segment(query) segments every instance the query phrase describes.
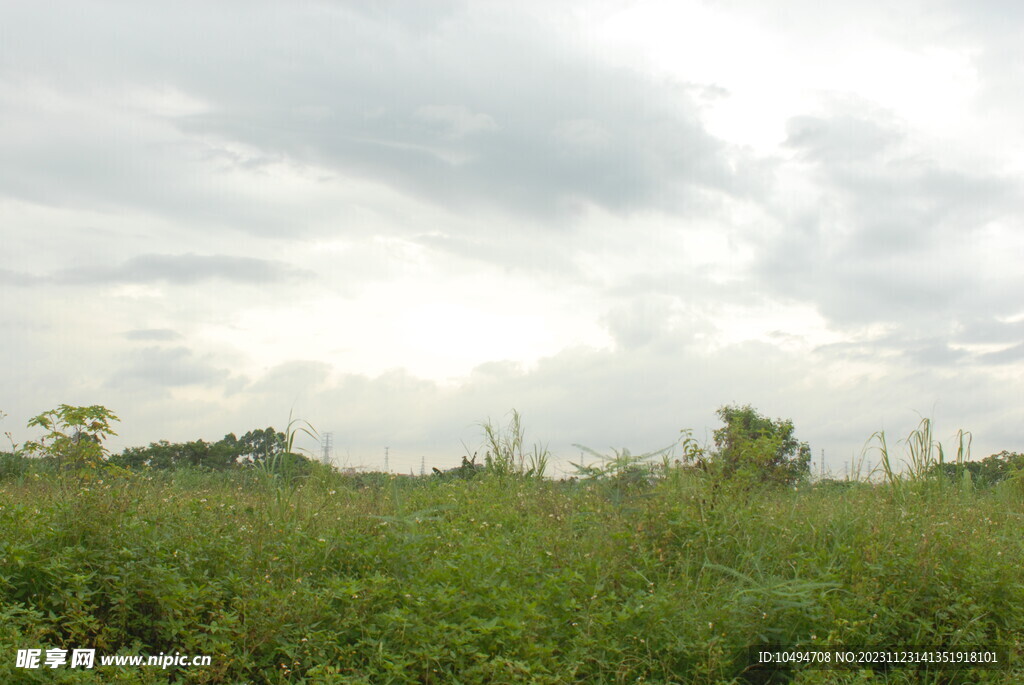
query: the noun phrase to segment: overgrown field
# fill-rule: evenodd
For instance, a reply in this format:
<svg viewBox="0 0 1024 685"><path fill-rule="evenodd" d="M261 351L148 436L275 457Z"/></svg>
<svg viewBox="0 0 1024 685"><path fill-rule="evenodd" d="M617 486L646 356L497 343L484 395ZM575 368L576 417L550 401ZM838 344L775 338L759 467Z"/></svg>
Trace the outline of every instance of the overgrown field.
<svg viewBox="0 0 1024 685"><path fill-rule="evenodd" d="M657 479L609 475L591 480L556 482L533 477L473 472L470 477L345 476L323 468L291 481L246 470L207 473L191 470L107 473L88 479L26 471L0 479L0 682L391 683L760 683L747 648L753 645L884 647L1004 647L1015 661L1010 670L796 670L776 674L777 682L1024 682L1024 497L1020 479L977 490L968 479L929 478L891 485L836 483L790 487L732 487L685 466L667 466ZM211 667L177 668L18 669L14 660L18 648L95 648L98 654L211 654Z"/></svg>

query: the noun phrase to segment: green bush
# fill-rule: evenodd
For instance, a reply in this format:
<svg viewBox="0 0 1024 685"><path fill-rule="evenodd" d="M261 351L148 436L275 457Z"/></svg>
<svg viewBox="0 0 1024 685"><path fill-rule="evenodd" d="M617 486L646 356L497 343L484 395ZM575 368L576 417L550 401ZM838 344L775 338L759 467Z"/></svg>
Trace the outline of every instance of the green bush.
<svg viewBox="0 0 1024 685"><path fill-rule="evenodd" d="M726 405L718 409L716 413L725 425L714 432L715 451L711 455L711 463L723 479L746 482L791 485L809 478L811 453L808 443L796 441L792 420L772 420L763 416L749 405L739 406Z"/></svg>
<svg viewBox="0 0 1024 685"><path fill-rule="evenodd" d="M465 479L469 479L481 474L488 469L485 465L476 463L476 454L470 459L463 455L460 466L449 469L443 470L433 467L432 477L442 480L450 480L454 478Z"/></svg>

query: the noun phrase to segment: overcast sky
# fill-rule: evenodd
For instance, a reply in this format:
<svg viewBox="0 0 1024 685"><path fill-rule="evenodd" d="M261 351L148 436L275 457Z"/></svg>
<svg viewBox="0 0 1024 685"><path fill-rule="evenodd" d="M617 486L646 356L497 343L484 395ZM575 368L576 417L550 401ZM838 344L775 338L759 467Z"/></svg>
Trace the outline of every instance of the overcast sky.
<svg viewBox="0 0 1024 685"><path fill-rule="evenodd" d="M449 465L481 443L480 422L520 410L529 442L544 441L559 460L578 460L576 444L641 452L671 445L684 427L709 440L721 404L752 404L765 415L793 419L799 437L838 475L876 429L900 438L928 415L945 442L960 428L974 432L974 458L1024 446L1024 5L1014 0L824 3L807 0L458 2L266 2L86 3L0 1L0 409L16 442L38 437L24 422L59 403L108 406L123 420L110 448L203 438L286 424L290 412L333 436L337 462L380 468L387 445L393 470Z"/></svg>

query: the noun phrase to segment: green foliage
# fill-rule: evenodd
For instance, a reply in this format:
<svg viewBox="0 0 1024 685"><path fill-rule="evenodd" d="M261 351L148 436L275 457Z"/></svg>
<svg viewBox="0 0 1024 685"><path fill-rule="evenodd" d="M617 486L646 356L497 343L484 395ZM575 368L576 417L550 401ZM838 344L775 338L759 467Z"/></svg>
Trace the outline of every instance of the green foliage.
<svg viewBox="0 0 1024 685"><path fill-rule="evenodd" d="M947 463L945 459L945 449L941 443L933 438L933 426L930 418L922 418L917 427L909 433L906 439L900 441L904 448L906 456L901 463L894 463L884 431L877 431L869 440L869 444L873 441L880 456L880 465L891 494L901 501L920 492L922 488L938 488L940 492L946 490L949 483L948 478L936 477L945 472L951 466L958 485L963 489L972 489L974 485L969 473L963 466L969 462L972 435L960 429L957 433L957 449L954 463Z"/></svg>
<svg viewBox="0 0 1024 685"><path fill-rule="evenodd" d="M102 442L108 437L116 434L111 426L111 422L119 421L118 417L106 407L95 405L84 407L61 404L58 408L39 414L28 421L28 427L38 427L48 431L40 440L26 442L23 449L27 454L54 461L59 470L74 470L81 476L87 471L95 471L102 467L107 451Z"/></svg>
<svg viewBox="0 0 1024 685"><path fill-rule="evenodd" d="M1022 498L1007 500L991 489L896 503L881 486L720 491L720 505L709 511L703 505L715 484L693 468L648 458L659 477L638 488L622 487L622 507L608 501L606 485L631 469L627 463L596 480L571 483L482 475L448 480L387 476L360 479L318 469L296 484L281 508L276 488L253 487L255 470L188 471L112 476L67 500L45 479L0 484L0 649L90 646L105 654L178 652L212 655L210 668L147 670L144 682L392 683L740 683L752 665L747 647L770 644L786 647L873 645L1007 646L1022 658L1024 591L1018 579L1024 553ZM1009 670L943 673L942 683L1021 682L1020 661ZM915 671L861 672L858 682L931 682ZM791 670L796 682L846 682L847 673ZM0 683L25 681L11 659L0 661ZM127 671L96 669L96 682L114 682Z"/></svg>
<svg viewBox="0 0 1024 685"><path fill-rule="evenodd" d="M671 447L646 453L635 455L626 448L619 450L613 448L611 455L602 454L586 446L574 444L575 447L597 458L597 462L591 464L570 462L575 469L576 476L584 480L612 484L616 489L648 487L665 475L669 462L665 459Z"/></svg>
<svg viewBox="0 0 1024 685"><path fill-rule="evenodd" d="M250 431L238 442L242 447L243 459L248 459L262 477L288 483L309 473L310 460L294 450L294 442L300 432L314 439L318 439L318 434L309 423L289 416L286 432L278 433L269 427L263 431Z"/></svg>
<svg viewBox="0 0 1024 685"><path fill-rule="evenodd" d="M243 435L237 442L237 447L243 461L253 464L258 464L271 462L279 455L288 451L288 437L285 433L276 431L271 426L261 430L252 430ZM232 433L224 439L235 437Z"/></svg>
<svg viewBox="0 0 1024 685"><path fill-rule="evenodd" d="M921 488L897 500L883 484L836 482L801 488L725 488L695 465L715 461L686 434L680 461L666 450L637 456L619 449L584 470L585 479L560 482L489 471L466 459L473 477L421 478L383 474L344 475L313 462L303 477L287 478L279 468L291 453L297 427L290 421L284 450L255 468L113 470L68 497L51 478L0 479L0 649L95 647L99 654L209 654L212 666L186 669L97 669L87 673L16 669L13 657L0 660L0 682L277 683L726 683L757 682L749 648L770 644L784 648L918 645L1009 649L1012 660L1008 669L927 672L905 668L853 671L813 671L796 667L765 674L778 683L1012 683L1024 681L1024 589L1019 578L1024 559L1024 498L1015 488Z"/></svg>
<svg viewBox="0 0 1024 685"><path fill-rule="evenodd" d="M1024 454L1004 450L979 461L964 461L960 463L952 463L934 464L932 468L934 473L940 473L954 480L962 480L966 472L974 484L981 487L993 486L1004 481L1019 477L1024 471Z"/></svg>
<svg viewBox="0 0 1024 685"><path fill-rule="evenodd" d="M481 424L485 439L485 468L490 472L500 476L511 475L526 477L543 478L550 458L547 448L536 442L528 453L524 451L524 439L525 431L522 425L521 416L517 410L512 409L509 424L503 428L488 421Z"/></svg>
<svg viewBox="0 0 1024 685"><path fill-rule="evenodd" d="M220 471L241 466L255 467L258 471L272 477L280 476L288 479L308 474L310 470L310 459L292 450L296 433L303 432L314 435L311 427L295 427L296 421L289 421L288 433L276 431L273 427L251 430L238 439L233 432L213 444L198 440L182 443L173 443L162 441L151 443L146 447L131 447L110 458L110 463L133 469L147 468L161 470L192 468Z"/></svg>
<svg viewBox="0 0 1024 685"><path fill-rule="evenodd" d="M156 469L197 468L212 470L222 470L236 466L240 453L240 447L232 434L213 444L198 440L185 443L172 443L162 440L144 447L135 447L127 448L117 455L110 456L109 462L127 468L149 468Z"/></svg>
<svg viewBox="0 0 1024 685"><path fill-rule="evenodd" d="M11 478L23 477L28 472L29 466L24 456L21 453L0 451L0 480Z"/></svg>
<svg viewBox="0 0 1024 685"><path fill-rule="evenodd" d="M767 483L790 485L806 479L810 473L811 452L807 443L798 441L794 436L794 426L791 420L772 420L762 415L749 405L739 406L726 405L718 409L716 413L725 425L713 433L716 450L711 456L711 464L716 470L716 474L727 480L735 480L747 483Z"/></svg>
<svg viewBox="0 0 1024 685"><path fill-rule="evenodd" d="M24 476L27 470L27 465L23 455L14 441L11 433L8 431L4 434L11 446L11 451L0 451L0 480ZM0 420L6 418L7 414L0 410Z"/></svg>
<svg viewBox="0 0 1024 685"><path fill-rule="evenodd" d="M450 480L455 478L462 479L469 479L481 474L486 471L486 466L481 464L476 464L476 454L470 459L463 455L460 466L444 470L433 468L433 477L442 480Z"/></svg>

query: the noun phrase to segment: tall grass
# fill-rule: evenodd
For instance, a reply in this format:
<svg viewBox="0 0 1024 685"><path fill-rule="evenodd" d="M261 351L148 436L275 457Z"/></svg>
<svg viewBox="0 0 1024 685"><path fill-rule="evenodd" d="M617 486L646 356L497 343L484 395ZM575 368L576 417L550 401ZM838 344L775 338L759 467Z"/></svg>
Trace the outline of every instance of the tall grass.
<svg viewBox="0 0 1024 685"><path fill-rule="evenodd" d="M531 477L528 459L515 467L453 479L344 475L319 467L289 482L239 471L113 474L65 501L55 482L35 475L0 480L0 651L0 682L271 683L708 683L778 682L819 683L1011 683L1024 681L1024 588L1019 579L1024 560L1024 496L1011 484L961 491L921 488L909 493L913 467L883 484L858 483L751 489L716 488L706 471L645 454L646 476L634 486L613 486L638 463L626 450L614 451L592 476L561 482ZM754 667L748 648L772 644L787 647L1005 646L1018 661L1007 670L934 671L918 670L811 671L793 668L770 675ZM28 647L95 647L100 653L210 653L211 668L158 670L32 671L14 668L14 653ZM908 450L926 464L940 459L926 430ZM892 483L909 486L906 498L892 498Z"/></svg>
<svg viewBox="0 0 1024 685"><path fill-rule="evenodd" d="M525 435L520 413L512 408L508 425L504 427L495 424L489 420L481 424L485 441L485 465L488 470L499 475L515 475L539 478L544 478L551 457L546 446L536 442L529 451L524 451Z"/></svg>
<svg viewBox="0 0 1024 685"><path fill-rule="evenodd" d="M884 480L894 494L903 494L909 484L920 484L940 474L945 463L945 449L941 443L934 439L932 421L926 417L922 417L917 427L911 431L905 439L899 442L904 446L906 456L901 463L894 463L894 457L891 453L884 430L874 433L869 440L880 455L880 467L884 476ZM962 466L970 457L972 434L961 429L956 434L957 446L954 463L958 468L958 472L962 474ZM945 478L933 478L940 487L946 483Z"/></svg>

